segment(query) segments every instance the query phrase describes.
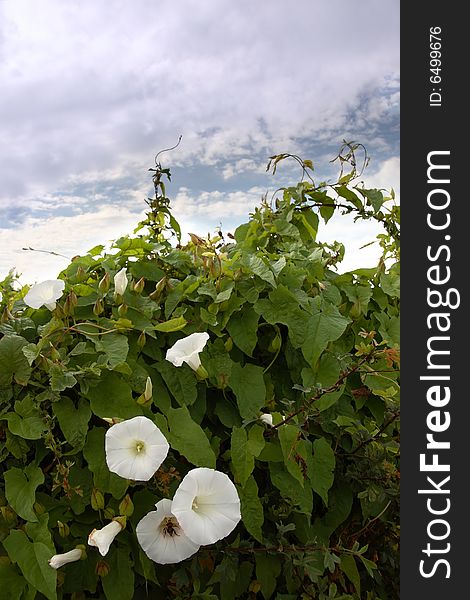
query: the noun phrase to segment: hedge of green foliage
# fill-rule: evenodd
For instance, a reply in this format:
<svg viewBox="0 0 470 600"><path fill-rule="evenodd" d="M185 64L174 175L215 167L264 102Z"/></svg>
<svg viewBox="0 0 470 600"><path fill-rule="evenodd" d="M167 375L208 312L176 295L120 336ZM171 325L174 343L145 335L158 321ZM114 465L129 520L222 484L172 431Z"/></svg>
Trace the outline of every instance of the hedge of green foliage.
<svg viewBox="0 0 470 600"><path fill-rule="evenodd" d="M28 307L11 274L0 284L2 316L0 330L0 597L12 600L39 598L176 599L257 598L287 600L299 598L393 600L398 597L399 382L399 209L383 190L368 189L360 182L354 161L360 145L346 145L340 155L341 173L336 184L315 183L312 162L287 155L274 156L269 164L275 171L282 159L295 159L302 169L303 181L276 192L271 202L265 201L232 236L205 238L192 234L190 244L179 245L179 228L170 211L163 181L171 174L158 163L153 171L156 198L148 199L149 214L133 235L116 240L108 253L101 245L74 259L59 276L66 286L54 310ZM183 476L197 466L223 471L235 484L241 503L241 520L230 535L177 564L159 565L148 558L137 541L136 524L163 498L172 498ZM143 414L156 424L170 444L169 455L148 482L127 480L109 471L105 458L105 434L111 423ZM384 254L377 267L338 274L344 246L316 241L320 221L327 223L334 211L381 222L385 230L378 238ZM165 356L174 342L195 332L207 332L210 338L199 356L203 367L197 373L186 364L176 368ZM125 525L104 557L87 543L88 535L119 516ZM56 569L48 564L51 557L79 547L83 558ZM115 294L114 276L125 267L128 283L123 294Z"/></svg>

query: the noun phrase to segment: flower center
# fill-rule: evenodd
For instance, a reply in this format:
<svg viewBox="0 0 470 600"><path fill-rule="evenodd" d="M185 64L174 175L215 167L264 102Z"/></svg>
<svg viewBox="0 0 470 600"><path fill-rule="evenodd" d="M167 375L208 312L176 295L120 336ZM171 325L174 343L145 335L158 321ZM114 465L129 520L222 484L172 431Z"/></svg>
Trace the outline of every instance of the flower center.
<svg viewBox="0 0 470 600"><path fill-rule="evenodd" d="M178 522L175 517L165 517L162 521L160 525L163 535L171 537L179 535L178 530L180 527Z"/></svg>
<svg viewBox="0 0 470 600"><path fill-rule="evenodd" d="M137 454L139 454L143 452L145 448L145 443L141 441L137 441L135 445L135 449Z"/></svg>
<svg viewBox="0 0 470 600"><path fill-rule="evenodd" d="M192 510L198 511L199 507L197 503L198 499L199 498L195 497L192 503Z"/></svg>

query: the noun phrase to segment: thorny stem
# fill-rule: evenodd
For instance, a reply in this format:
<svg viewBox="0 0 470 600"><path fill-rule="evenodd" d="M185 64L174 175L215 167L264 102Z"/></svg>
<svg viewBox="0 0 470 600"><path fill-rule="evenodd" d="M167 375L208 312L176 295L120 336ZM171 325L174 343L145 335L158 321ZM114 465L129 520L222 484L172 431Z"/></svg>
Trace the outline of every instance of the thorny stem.
<svg viewBox="0 0 470 600"><path fill-rule="evenodd" d="M382 432L400 416L400 411L398 410L393 413L389 419L384 423L382 425L377 432L377 433L360 443L356 449L350 453L348 453L349 456L354 455L361 449L368 444L376 439L380 436Z"/></svg>
<svg viewBox="0 0 470 600"><path fill-rule="evenodd" d="M335 391L341 386L345 379L355 372L365 363L371 358L376 351L375 348L366 355L352 368L342 374L336 382L327 388L319 390L316 394L309 399L298 409L286 417L279 423L273 426L265 432L265 436L269 436L273 435L273 431L307 410L311 405L325 394Z"/></svg>

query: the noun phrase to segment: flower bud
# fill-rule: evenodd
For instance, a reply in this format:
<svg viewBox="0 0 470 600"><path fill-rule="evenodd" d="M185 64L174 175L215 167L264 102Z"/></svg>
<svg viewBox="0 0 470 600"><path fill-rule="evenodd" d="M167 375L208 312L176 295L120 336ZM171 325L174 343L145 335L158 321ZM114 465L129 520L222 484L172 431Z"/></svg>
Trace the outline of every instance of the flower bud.
<svg viewBox="0 0 470 600"><path fill-rule="evenodd" d="M125 317L125 316L127 313L128 308L126 304L124 303L122 303L118 308L118 313L119 317Z"/></svg>
<svg viewBox="0 0 470 600"><path fill-rule="evenodd" d="M114 277L115 296L123 296L127 287L128 283L126 269L124 266Z"/></svg>
<svg viewBox="0 0 470 600"><path fill-rule="evenodd" d="M58 350L51 344L50 345L50 357L52 361L56 362L60 360L60 354Z"/></svg>
<svg viewBox="0 0 470 600"><path fill-rule="evenodd" d="M103 577L107 576L110 572L110 568L108 564L103 560L99 560L96 565L95 571L98 576Z"/></svg>
<svg viewBox="0 0 470 600"><path fill-rule="evenodd" d="M155 289L149 296L151 299L157 302L159 299L167 284L168 280L166 276L164 276L164 277L160 279L158 283L156 284Z"/></svg>
<svg viewBox="0 0 470 600"><path fill-rule="evenodd" d="M94 511L95 510L100 510L104 509L105 504L104 499L104 497L100 490L96 489L98 488L93 488L91 495L91 505Z"/></svg>
<svg viewBox="0 0 470 600"><path fill-rule="evenodd" d="M106 294L108 292L110 285L110 276L108 272L107 271L100 281L98 285L98 289L102 294Z"/></svg>
<svg viewBox="0 0 470 600"><path fill-rule="evenodd" d="M77 268L76 277L76 281L79 283L84 282L87 277L87 275L85 270L81 265Z"/></svg>
<svg viewBox="0 0 470 600"><path fill-rule="evenodd" d="M126 495L123 499L119 505L119 513L124 516L127 517L133 516L132 515L134 511L134 506L129 494L126 494Z"/></svg>
<svg viewBox="0 0 470 600"><path fill-rule="evenodd" d="M103 313L104 309L104 304L102 299L100 298L98 298L95 302L93 308L93 313L97 316L98 316Z"/></svg>
<svg viewBox="0 0 470 600"><path fill-rule="evenodd" d="M115 511L109 506L104 509L104 516L106 519L110 519L114 518L115 514Z"/></svg>
<svg viewBox="0 0 470 600"><path fill-rule="evenodd" d="M1 325L2 324L7 323L10 319L14 318L13 317L7 306L3 309L0 320Z"/></svg>
<svg viewBox="0 0 470 600"><path fill-rule="evenodd" d="M44 505L38 502L36 502L33 504L33 508L35 512L37 515L41 515L45 513L46 511Z"/></svg>
<svg viewBox="0 0 470 600"><path fill-rule="evenodd" d="M133 289L133 291L138 294L141 294L145 286L145 281L144 277L142 277L134 284Z"/></svg>
<svg viewBox="0 0 470 600"><path fill-rule="evenodd" d="M152 399L152 394L153 390L152 381L150 377L148 375L146 382L144 393L144 397L146 401L148 401Z"/></svg>
<svg viewBox="0 0 470 600"><path fill-rule="evenodd" d="M57 523L59 534L62 538L64 538L68 536L70 532L70 529L68 525L58 520Z"/></svg>
<svg viewBox="0 0 470 600"><path fill-rule="evenodd" d="M142 331L139 336L137 340L137 345L140 350L145 346L146 340L146 335L144 331Z"/></svg>

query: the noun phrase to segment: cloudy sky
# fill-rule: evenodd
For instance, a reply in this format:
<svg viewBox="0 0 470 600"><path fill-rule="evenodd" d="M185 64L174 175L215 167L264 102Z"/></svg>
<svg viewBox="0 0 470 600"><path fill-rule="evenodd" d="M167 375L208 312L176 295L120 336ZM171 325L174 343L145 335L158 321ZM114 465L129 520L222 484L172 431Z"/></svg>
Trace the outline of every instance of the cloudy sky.
<svg viewBox="0 0 470 600"><path fill-rule="evenodd" d="M320 179L334 178L335 170L330 164L343 139L359 141L367 146L372 161L364 176L366 185L399 189L399 0L296 0L178 0L67 0L0 0L0 280L15 266L25 284L55 276L71 257L131 231L145 210L144 198L152 192L149 170L158 151L175 144L180 134L184 136L178 149L161 157L162 164L172 169L172 184L168 189L174 211L184 230L204 235L219 225L227 232L246 220L263 195L298 179L299 173L285 165L275 177L264 172L269 155L288 151L313 160ZM374 248L357 252L356 248L374 238L375 228L349 224L343 218L319 233L320 240L338 239L352 248L344 268L374 265ZM50 251L67 257L22 250L26 247Z"/></svg>

